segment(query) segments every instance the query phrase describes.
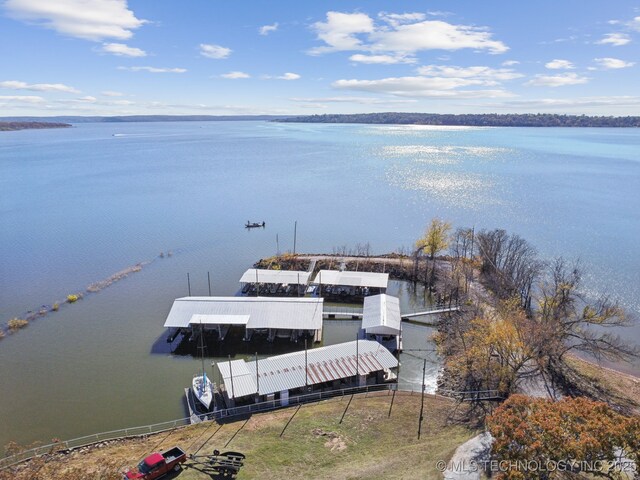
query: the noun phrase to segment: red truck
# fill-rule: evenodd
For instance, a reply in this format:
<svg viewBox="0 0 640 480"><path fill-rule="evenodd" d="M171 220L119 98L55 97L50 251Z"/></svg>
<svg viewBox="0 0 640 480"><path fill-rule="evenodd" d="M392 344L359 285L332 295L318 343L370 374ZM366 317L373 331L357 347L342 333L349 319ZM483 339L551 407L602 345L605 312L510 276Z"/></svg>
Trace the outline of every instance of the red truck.
<svg viewBox="0 0 640 480"><path fill-rule="evenodd" d="M177 471L181 469L181 464L185 462L187 458L186 454L180 447L174 447L166 451L159 453L154 453L148 456L138 464L137 468L129 471L125 472L125 479L156 480L172 471Z"/></svg>

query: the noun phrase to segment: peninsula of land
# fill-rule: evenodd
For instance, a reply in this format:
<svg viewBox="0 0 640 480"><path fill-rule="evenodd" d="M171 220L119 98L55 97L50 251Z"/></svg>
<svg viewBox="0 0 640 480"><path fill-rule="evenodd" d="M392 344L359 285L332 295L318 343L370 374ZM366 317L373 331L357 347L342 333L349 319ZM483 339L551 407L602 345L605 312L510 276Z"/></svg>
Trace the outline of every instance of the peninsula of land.
<svg viewBox="0 0 640 480"><path fill-rule="evenodd" d="M0 121L0 131L12 131L30 129L38 129L61 128L67 128L72 126L71 124L55 122L26 121L25 121Z"/></svg>
<svg viewBox="0 0 640 480"><path fill-rule="evenodd" d="M513 127L636 127L640 127L640 116L617 117L609 116L564 115L552 114L445 114L423 113L383 112L381 113L353 114L328 114L290 117L276 120L282 122L318 123L389 124L447 126Z"/></svg>

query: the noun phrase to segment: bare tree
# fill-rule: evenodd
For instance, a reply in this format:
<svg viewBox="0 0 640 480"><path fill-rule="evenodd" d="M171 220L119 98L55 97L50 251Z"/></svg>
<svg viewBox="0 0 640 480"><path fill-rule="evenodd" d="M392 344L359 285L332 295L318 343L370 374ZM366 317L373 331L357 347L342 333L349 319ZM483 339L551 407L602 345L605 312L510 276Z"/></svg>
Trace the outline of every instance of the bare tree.
<svg viewBox="0 0 640 480"><path fill-rule="evenodd" d="M532 289L545 264L538 259L536 250L525 240L516 235L510 235L504 230L488 231L481 231L477 236L477 243L480 257L482 262L481 271L495 292L501 298L509 298L515 294L519 296L521 305L525 310L530 311L532 298Z"/></svg>
<svg viewBox="0 0 640 480"><path fill-rule="evenodd" d="M579 262L569 263L560 257L554 260L550 265L548 279L539 289L536 312L538 321L546 326L549 336L544 343L544 349L549 361L559 362L567 352L574 350L588 353L599 359L604 358L610 360L627 361L640 355L638 348L627 343L607 330L612 327L616 328L630 326L632 323L618 303L603 295L593 301L586 299L580 292L582 273Z"/></svg>

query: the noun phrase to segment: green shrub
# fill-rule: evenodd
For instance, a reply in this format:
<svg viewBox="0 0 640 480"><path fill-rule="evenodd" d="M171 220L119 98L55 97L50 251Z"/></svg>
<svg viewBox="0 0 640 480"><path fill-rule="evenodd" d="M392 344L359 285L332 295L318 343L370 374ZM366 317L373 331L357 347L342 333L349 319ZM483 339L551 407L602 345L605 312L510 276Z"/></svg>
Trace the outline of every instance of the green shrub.
<svg viewBox="0 0 640 480"><path fill-rule="evenodd" d="M67 296L67 302L70 303L75 303L79 298L80 297L76 294L71 294Z"/></svg>

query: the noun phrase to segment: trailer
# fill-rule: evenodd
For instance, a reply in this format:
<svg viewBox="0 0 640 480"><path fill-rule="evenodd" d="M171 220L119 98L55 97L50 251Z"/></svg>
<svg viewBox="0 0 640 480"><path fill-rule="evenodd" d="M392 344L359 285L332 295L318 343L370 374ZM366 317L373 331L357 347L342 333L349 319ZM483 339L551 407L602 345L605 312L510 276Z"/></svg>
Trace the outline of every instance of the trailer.
<svg viewBox="0 0 640 480"><path fill-rule="evenodd" d="M202 471L211 474L215 474L224 477L233 478L237 475L244 463L245 455L241 453L229 451L221 453L215 449L211 455L189 455L190 466L200 466Z"/></svg>

